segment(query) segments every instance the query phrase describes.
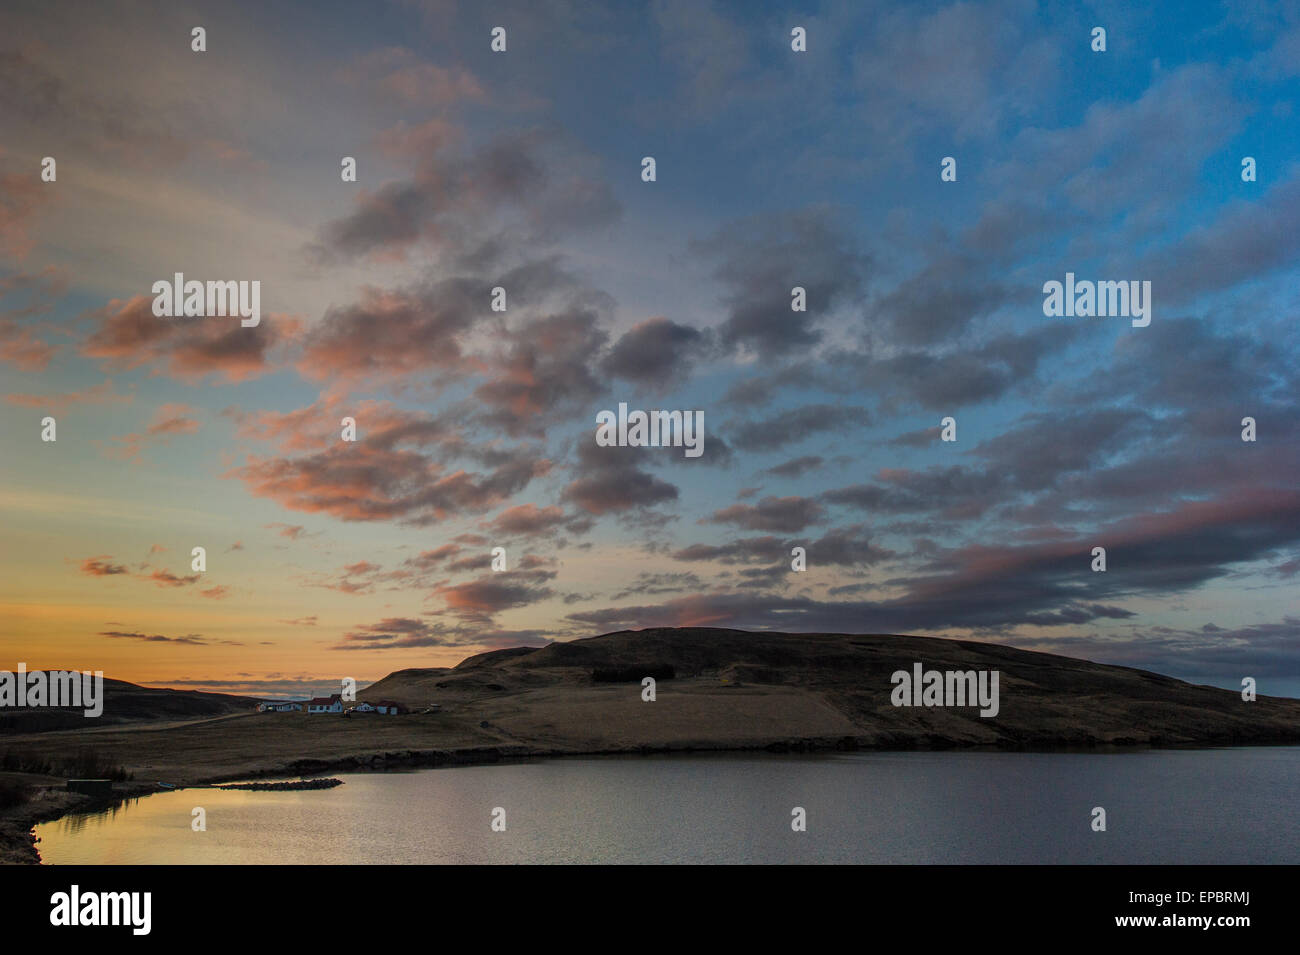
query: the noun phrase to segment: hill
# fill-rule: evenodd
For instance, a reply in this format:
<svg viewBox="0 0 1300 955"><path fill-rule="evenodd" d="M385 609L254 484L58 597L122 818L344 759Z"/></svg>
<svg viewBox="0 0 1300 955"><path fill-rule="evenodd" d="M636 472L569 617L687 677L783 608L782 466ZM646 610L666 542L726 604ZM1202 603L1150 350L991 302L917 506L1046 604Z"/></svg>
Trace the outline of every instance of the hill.
<svg viewBox="0 0 1300 955"><path fill-rule="evenodd" d="M478 654L454 667L398 670L357 694L359 699L394 699L414 710L405 716L256 713L249 699L115 686L125 711L138 717L113 725L76 717L75 728L36 733L0 733L0 752L12 766L65 766L69 760L90 759L141 780L185 784L265 776L452 764L527 756L727 750L901 749L950 747L1051 748L1072 746L1207 745L1300 742L1300 700L1265 697L1245 703L1238 692L1188 684L1159 674L983 643L897 635L755 633L706 627L618 632L539 648L517 648ZM891 674L919 663L927 670L997 670L1000 702L996 717L982 718L976 706L893 706ZM656 700L642 701L643 674L657 675ZM232 714L197 719L195 708L235 709Z"/></svg>
<svg viewBox="0 0 1300 955"><path fill-rule="evenodd" d="M96 718L85 718L83 708L25 707L0 709L0 734L22 734L62 730L93 729L108 725L146 721L184 720L221 716L243 711L256 704L255 699L199 691L144 687L127 682L105 678L103 682L103 713Z"/></svg>
<svg viewBox="0 0 1300 955"><path fill-rule="evenodd" d="M899 635L773 633L704 628L677 628L619 632L542 647L493 651L468 658L454 668L399 670L363 691L359 698L388 698L416 708L435 702L452 711L473 711L515 741L603 749L736 743L827 743L836 740L858 746L967 745L1023 746L1300 741L1300 701L1266 697L1247 703L1238 692L1193 685L1155 673L985 643ZM999 670L1000 707L996 717L982 718L976 708L893 706L891 674L920 662L926 670ZM660 675L655 704L641 701L641 675Z"/></svg>

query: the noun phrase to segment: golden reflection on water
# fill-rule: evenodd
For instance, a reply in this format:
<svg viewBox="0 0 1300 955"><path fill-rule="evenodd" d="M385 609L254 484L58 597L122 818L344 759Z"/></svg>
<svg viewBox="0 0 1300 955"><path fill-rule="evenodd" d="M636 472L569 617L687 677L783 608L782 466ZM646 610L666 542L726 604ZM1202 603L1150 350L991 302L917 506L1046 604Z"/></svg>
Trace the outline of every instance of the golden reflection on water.
<svg viewBox="0 0 1300 955"><path fill-rule="evenodd" d="M202 806L208 818L238 825L248 814L247 809L264 810L277 798L326 794L327 790L306 793L257 792L197 788L128 798L100 811L72 814L35 828L42 862L49 864L76 864L205 863L246 861L222 851L222 834L214 836L202 847L193 841L213 836L211 831L196 831L193 827L193 808Z"/></svg>
<svg viewBox="0 0 1300 955"><path fill-rule="evenodd" d="M924 752L791 756L581 758L379 774L339 774L345 785L317 791L178 790L132 799L99 813L71 816L36 827L42 859L51 864L294 864L601 862L745 862L1225 864L1292 864L1300 854L1300 816L1295 812L1300 784L1300 746L1238 749L1078 753ZM1116 838L1098 840L1087 824L1086 810L1093 805L1106 805ZM808 831L791 832L791 806L807 807ZM506 807L509 829L498 833L489 828L493 807ZM204 807L207 830L193 831L191 810Z"/></svg>

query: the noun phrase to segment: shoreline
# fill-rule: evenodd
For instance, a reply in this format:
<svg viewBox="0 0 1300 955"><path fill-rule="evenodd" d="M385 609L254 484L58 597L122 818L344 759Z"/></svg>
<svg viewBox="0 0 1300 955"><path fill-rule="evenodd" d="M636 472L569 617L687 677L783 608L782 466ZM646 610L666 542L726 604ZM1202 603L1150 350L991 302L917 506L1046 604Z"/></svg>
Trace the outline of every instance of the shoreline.
<svg viewBox="0 0 1300 955"><path fill-rule="evenodd" d="M548 758L709 754L949 751L1098 752L1300 744L1300 699L1244 696L1233 690L1197 685L1146 671L978 642L889 634L792 634L699 628L620 632L532 649L492 651L467 659L456 667L399 670L363 691L366 696L394 701L407 713L338 716L240 711L217 717L0 736L7 766L36 768L48 775L14 774L9 808L0 813L5 862L37 862L31 826L160 790L233 782L462 766ZM920 661L937 673L1000 673L1002 697L996 720L974 705L935 706L897 700L891 673L913 673ZM63 793L65 770L85 776L136 780L99 799ZM645 672L664 674L649 697L635 679L610 679Z"/></svg>
<svg viewBox="0 0 1300 955"><path fill-rule="evenodd" d="M796 739L749 745L730 743L627 747L585 750L543 748L523 745L471 747L459 749L410 750L363 756L295 760L281 767L260 767L235 774L225 773L168 788L156 783L131 782L116 784L111 798L98 798L64 791L49 783L32 787L33 797L27 804L0 811L0 864L43 865L34 828L73 815L103 812L129 801L158 793L221 787L234 783L253 783L270 778L312 780L329 773L379 773L525 762L536 759L765 754L776 755L825 755L835 753L969 752L1114 754L1164 750L1199 750L1300 745L1296 739L1154 743L1062 743L1058 745L975 745L938 741L930 745L869 745L851 737L836 739ZM322 786L292 787L316 790ZM248 791L276 791L251 787Z"/></svg>

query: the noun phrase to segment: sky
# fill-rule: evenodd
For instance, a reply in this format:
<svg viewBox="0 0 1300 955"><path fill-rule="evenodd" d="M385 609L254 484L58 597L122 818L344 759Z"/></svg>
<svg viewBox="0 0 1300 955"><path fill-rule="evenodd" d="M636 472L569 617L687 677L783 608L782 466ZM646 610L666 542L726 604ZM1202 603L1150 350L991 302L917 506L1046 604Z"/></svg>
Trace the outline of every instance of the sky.
<svg viewBox="0 0 1300 955"><path fill-rule="evenodd" d="M411 667L448 666L481 651L657 626L918 634L981 640L1157 671L1195 682L1300 697L1300 338L1300 4L987 3L410 2L4 4L0 25L0 667L90 669L138 683L295 697ZM703 451L597 444L597 414L620 406L703 413ZM1044 314L1044 283L1077 279L1151 282L1151 321ZM154 282L186 279L260 282L260 319L155 316Z"/></svg>

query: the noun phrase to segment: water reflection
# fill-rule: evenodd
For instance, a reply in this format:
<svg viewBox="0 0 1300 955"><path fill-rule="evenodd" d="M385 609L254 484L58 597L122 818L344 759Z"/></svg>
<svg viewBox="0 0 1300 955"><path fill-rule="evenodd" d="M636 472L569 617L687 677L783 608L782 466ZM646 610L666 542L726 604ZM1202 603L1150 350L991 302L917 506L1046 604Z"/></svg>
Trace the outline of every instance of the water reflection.
<svg viewBox="0 0 1300 955"><path fill-rule="evenodd" d="M260 792L194 789L133 798L102 812L72 816L38 827L42 857L49 863L359 864L363 863L681 862L1121 863L1293 863L1300 859L1300 746L1116 753L864 753L827 756L728 756L565 759L399 773L341 775L345 785L327 791ZM1090 811L1099 804L1107 809L1108 831L1092 832ZM794 806L807 810L807 832L793 832L790 823ZM205 809L207 832L193 832L191 811L198 805ZM505 810L506 831L492 832L490 816L497 806Z"/></svg>

